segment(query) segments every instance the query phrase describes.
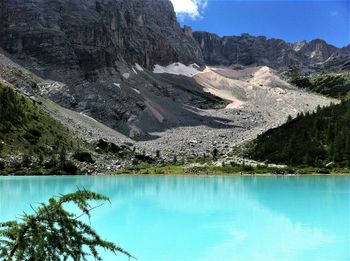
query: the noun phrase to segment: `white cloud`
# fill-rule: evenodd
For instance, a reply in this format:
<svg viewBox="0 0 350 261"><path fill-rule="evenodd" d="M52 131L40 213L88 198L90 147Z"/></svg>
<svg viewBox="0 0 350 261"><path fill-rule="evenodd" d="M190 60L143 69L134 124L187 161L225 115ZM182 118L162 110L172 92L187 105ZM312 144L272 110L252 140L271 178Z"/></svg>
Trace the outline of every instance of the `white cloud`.
<svg viewBox="0 0 350 261"><path fill-rule="evenodd" d="M203 11L206 8L208 0L171 0L172 3L174 7L175 11L180 18L184 18L184 16L188 16L193 19L195 19L200 18Z"/></svg>

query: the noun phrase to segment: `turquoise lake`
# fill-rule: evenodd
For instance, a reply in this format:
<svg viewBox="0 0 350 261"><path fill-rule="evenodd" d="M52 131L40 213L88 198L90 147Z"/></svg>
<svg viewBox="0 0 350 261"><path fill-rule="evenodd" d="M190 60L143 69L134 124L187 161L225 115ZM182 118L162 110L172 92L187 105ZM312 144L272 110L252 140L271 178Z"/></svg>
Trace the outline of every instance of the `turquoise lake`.
<svg viewBox="0 0 350 261"><path fill-rule="evenodd" d="M101 193L110 197L112 204L106 204L92 213L91 225L104 238L116 243L137 257L139 261L254 260L308 260L342 261L350 260L350 177L329 177L325 176L299 177L279 177L275 176L257 177L215 176L106 176L104 177L0 177L0 222L11 220L23 211L31 213L30 204L47 201L50 196L76 191L77 186ZM129 260L123 256L102 252L103 260Z"/></svg>

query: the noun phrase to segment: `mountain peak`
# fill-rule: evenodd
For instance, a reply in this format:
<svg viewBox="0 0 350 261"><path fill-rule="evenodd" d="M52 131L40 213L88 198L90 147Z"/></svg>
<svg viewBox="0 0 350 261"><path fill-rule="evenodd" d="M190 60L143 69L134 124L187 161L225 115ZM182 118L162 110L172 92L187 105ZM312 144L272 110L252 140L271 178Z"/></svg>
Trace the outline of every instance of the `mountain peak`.
<svg viewBox="0 0 350 261"><path fill-rule="evenodd" d="M251 65L266 65L275 68L294 66L307 66L316 63L321 63L326 61L339 49L321 39L316 39L309 42L303 41L293 43L289 43L279 39L268 39L264 36L252 36L245 32L239 36L230 36L220 37L215 34L211 34L206 32L194 32L193 34L200 46L206 63L216 65L228 65L232 64Z"/></svg>

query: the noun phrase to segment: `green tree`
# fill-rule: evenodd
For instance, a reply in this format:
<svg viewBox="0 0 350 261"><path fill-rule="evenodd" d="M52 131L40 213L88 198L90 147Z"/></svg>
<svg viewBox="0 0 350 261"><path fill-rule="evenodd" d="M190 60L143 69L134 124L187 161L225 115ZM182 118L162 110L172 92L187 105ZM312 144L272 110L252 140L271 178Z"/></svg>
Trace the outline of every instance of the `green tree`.
<svg viewBox="0 0 350 261"><path fill-rule="evenodd" d="M62 146L59 154L59 163L61 166L65 164L64 163L66 162L66 159L67 155L66 150L64 146Z"/></svg>
<svg viewBox="0 0 350 261"><path fill-rule="evenodd" d="M22 158L22 163L21 163L23 167L27 167L26 168L30 167L30 166L32 162L32 157L30 155L26 154L24 154Z"/></svg>
<svg viewBox="0 0 350 261"><path fill-rule="evenodd" d="M38 156L38 163L40 166L43 165L44 159L44 157L42 153L40 152Z"/></svg>
<svg viewBox="0 0 350 261"><path fill-rule="evenodd" d="M173 157L172 164L175 165L177 164L177 157L175 154Z"/></svg>
<svg viewBox="0 0 350 261"><path fill-rule="evenodd" d="M218 149L216 148L214 148L212 152L213 159L216 160L218 156Z"/></svg>
<svg viewBox="0 0 350 261"><path fill-rule="evenodd" d="M34 209L34 214L30 215L24 214L19 221L12 221L4 223L0 223L0 259L9 261L14 260L67 260L71 259L76 261L81 260L87 260L87 256L92 256L97 260L102 260L96 248L101 248L111 251L115 253L120 252L130 257L134 257L129 253L113 243L101 239L99 235L87 224L79 220L81 217L86 216L90 217L90 212L103 204L92 207L89 201L110 201L107 197L97 193L85 190L78 190L77 192L57 197L50 198L48 204L41 204L38 208ZM77 216L72 213L65 211L64 206L68 203L75 204L83 214Z"/></svg>

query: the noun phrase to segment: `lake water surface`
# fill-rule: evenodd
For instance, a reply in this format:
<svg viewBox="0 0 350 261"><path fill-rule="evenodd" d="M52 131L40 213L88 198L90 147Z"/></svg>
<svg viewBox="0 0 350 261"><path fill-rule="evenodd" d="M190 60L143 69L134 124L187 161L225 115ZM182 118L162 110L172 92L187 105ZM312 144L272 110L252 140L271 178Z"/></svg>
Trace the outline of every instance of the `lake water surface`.
<svg viewBox="0 0 350 261"><path fill-rule="evenodd" d="M92 226L105 238L116 243L137 257L139 261L254 260L308 260L343 261L350 260L350 177L287 177L185 176L108 176L104 177L0 177L0 222L11 220L23 211L31 212L29 204L47 201L50 196L75 191L77 186L98 192L110 197L112 204L103 206L92 213ZM123 255L114 256L108 253L102 253L104 260L128 260Z"/></svg>

